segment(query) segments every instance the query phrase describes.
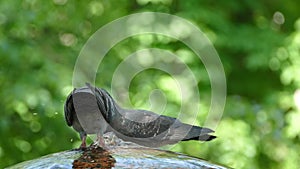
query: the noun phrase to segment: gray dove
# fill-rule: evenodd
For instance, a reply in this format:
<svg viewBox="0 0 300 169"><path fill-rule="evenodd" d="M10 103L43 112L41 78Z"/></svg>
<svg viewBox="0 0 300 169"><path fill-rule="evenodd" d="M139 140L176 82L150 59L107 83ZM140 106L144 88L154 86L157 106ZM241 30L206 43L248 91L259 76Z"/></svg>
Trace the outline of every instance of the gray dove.
<svg viewBox="0 0 300 169"><path fill-rule="evenodd" d="M72 126L77 132L79 132L82 143L80 147L86 147L86 138L87 134L97 134L97 144L102 147L105 147L103 138L103 134L109 132L113 132L118 138L144 146L151 147L158 147L170 144L174 144L180 141L196 140L205 141L209 141L217 137L209 134L215 132L208 128L200 127L187 124L181 122L175 118L156 114L150 111L144 110L137 110L125 109L121 107L116 103L108 92L104 89L91 86L88 82L85 87L75 88L68 96L64 106L65 118L68 126Z"/></svg>

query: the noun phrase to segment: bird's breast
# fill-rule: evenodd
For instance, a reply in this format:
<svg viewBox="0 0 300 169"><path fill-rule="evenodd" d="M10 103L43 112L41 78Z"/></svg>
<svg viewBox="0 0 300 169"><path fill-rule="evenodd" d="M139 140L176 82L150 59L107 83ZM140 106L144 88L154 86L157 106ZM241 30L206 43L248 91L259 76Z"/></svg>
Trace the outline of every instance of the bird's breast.
<svg viewBox="0 0 300 169"><path fill-rule="evenodd" d="M78 92L73 95L73 102L76 115L78 122L84 131L88 134L93 134L102 133L106 131L107 127L107 123L104 118L98 107L97 102L95 97L92 93L84 92Z"/></svg>

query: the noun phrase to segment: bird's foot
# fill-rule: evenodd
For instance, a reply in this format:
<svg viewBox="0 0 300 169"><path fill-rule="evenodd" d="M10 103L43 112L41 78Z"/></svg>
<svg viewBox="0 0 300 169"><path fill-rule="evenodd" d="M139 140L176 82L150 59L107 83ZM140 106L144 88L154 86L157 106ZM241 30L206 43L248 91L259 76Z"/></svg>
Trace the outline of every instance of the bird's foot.
<svg viewBox="0 0 300 169"><path fill-rule="evenodd" d="M86 148L86 142L85 141L81 143L80 148Z"/></svg>
<svg viewBox="0 0 300 169"><path fill-rule="evenodd" d="M81 144L79 148L72 149L72 150L79 151L85 151L87 149L86 145L86 141L87 140L83 139Z"/></svg>
<svg viewBox="0 0 300 169"><path fill-rule="evenodd" d="M86 145L84 144L85 145L81 145L78 149L78 150L82 150L83 151L87 149Z"/></svg>
<svg viewBox="0 0 300 169"><path fill-rule="evenodd" d="M98 136L96 141L93 143L92 143L91 147L97 147L95 148L100 147L106 150L109 149L105 144L104 139L100 136Z"/></svg>
<svg viewBox="0 0 300 169"><path fill-rule="evenodd" d="M90 148L94 148L95 149L100 148L106 150L110 149L107 147L107 146L99 144L96 140L95 142L93 142L90 146Z"/></svg>

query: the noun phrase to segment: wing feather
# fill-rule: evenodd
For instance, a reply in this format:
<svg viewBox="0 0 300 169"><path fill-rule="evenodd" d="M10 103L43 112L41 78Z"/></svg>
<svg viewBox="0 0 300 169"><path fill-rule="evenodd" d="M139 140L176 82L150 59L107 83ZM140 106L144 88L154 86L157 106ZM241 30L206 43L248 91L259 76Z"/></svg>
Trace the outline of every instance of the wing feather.
<svg viewBox="0 0 300 169"><path fill-rule="evenodd" d="M65 118L66 121L68 126L72 126L73 122L73 117L75 112L73 102L73 97L72 99L73 92L76 90L74 89L68 96L64 106L64 110Z"/></svg>

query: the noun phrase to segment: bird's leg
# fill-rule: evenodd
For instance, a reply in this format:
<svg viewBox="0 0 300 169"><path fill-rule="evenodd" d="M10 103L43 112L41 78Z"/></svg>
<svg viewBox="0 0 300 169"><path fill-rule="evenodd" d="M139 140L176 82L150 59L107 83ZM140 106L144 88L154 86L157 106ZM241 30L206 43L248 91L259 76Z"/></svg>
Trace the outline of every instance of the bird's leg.
<svg viewBox="0 0 300 169"><path fill-rule="evenodd" d="M98 145L102 147L105 147L105 143L103 137L99 134L97 134Z"/></svg>
<svg viewBox="0 0 300 169"><path fill-rule="evenodd" d="M82 141L81 146L80 144L80 149L85 148L86 148L86 135L87 137L86 133L80 133L80 137Z"/></svg>

